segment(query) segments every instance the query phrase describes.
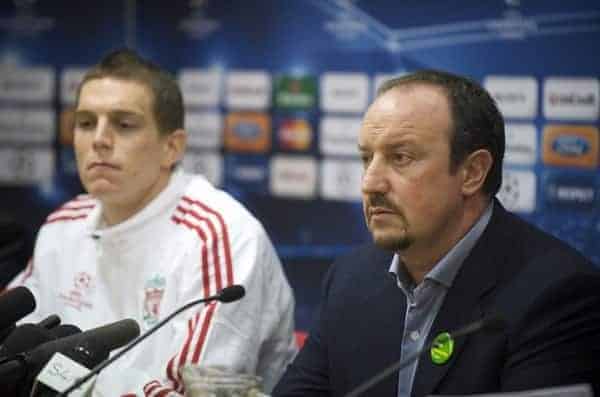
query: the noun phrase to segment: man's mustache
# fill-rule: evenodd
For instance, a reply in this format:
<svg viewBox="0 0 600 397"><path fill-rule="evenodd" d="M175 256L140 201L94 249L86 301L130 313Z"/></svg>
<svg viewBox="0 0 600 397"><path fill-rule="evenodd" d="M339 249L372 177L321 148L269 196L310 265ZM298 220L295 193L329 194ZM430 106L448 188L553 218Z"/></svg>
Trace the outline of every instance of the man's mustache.
<svg viewBox="0 0 600 397"><path fill-rule="evenodd" d="M367 207L375 207L382 208L396 212L399 212L395 205L388 200L383 194L379 193L372 193L367 198Z"/></svg>

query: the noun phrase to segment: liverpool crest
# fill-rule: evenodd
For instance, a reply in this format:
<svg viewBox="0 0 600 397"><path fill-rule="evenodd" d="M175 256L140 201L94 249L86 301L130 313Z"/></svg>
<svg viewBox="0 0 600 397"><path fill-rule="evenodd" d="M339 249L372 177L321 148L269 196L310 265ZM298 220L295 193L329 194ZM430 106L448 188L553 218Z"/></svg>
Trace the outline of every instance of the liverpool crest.
<svg viewBox="0 0 600 397"><path fill-rule="evenodd" d="M146 281L144 289L143 319L143 321L147 328L153 326L159 321L160 311L160 307L164 292L166 281L164 277L158 274L157 274Z"/></svg>

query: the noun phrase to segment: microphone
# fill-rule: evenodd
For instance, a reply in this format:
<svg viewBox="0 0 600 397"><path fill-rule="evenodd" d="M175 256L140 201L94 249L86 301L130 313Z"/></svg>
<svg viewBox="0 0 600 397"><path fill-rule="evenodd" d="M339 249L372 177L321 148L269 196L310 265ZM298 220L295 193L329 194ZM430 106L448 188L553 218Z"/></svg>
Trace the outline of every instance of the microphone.
<svg viewBox="0 0 600 397"><path fill-rule="evenodd" d="M109 351L98 340L88 339L81 344L62 353L57 351L53 356L39 373L31 387L30 395L40 397L51 397L56 396L57 392L65 389L74 381L79 377L87 374L91 368L105 360L109 357ZM93 379L89 383L84 386L84 390L93 385Z"/></svg>
<svg viewBox="0 0 600 397"><path fill-rule="evenodd" d="M83 344L90 340L103 346L108 351L122 347L141 333L137 321L130 319L120 321L79 333L47 342L40 345L34 349L25 353L18 354L10 358L0 361L0 384L15 384L23 380L30 374L39 372L42 367L51 357L55 352L63 352Z"/></svg>
<svg viewBox="0 0 600 397"><path fill-rule="evenodd" d="M232 285L224 288L217 294L215 299L221 302L226 303L236 301L242 298L245 294L245 288L241 285ZM213 300L211 296L204 301ZM201 303L199 299L196 303Z"/></svg>
<svg viewBox="0 0 600 397"><path fill-rule="evenodd" d="M14 324L19 320L34 311L36 306L35 299L30 290L22 286L21 286L8 290L0 295L0 333L2 336L2 341L14 328Z"/></svg>
<svg viewBox="0 0 600 397"><path fill-rule="evenodd" d="M59 316L54 314L47 317L38 323L38 326L40 326L47 329L52 329L60 325L61 321Z"/></svg>
<svg viewBox="0 0 600 397"><path fill-rule="evenodd" d="M20 354L47 342L79 333L81 333L81 329L73 325L66 324L57 326L52 329L46 329L40 326L44 321L37 324L24 324L19 326L16 331L7 338L3 352L8 356L13 356L1 361L12 360ZM25 376L12 386L18 390L29 390L34 380L37 368L29 368ZM12 395L17 393L13 392L7 394ZM53 320L58 316L51 316ZM7 395L6 390L4 394L0 393L2 395Z"/></svg>
<svg viewBox="0 0 600 397"><path fill-rule="evenodd" d="M66 396L81 386L94 376L98 374L105 368L130 350L142 341L155 332L178 314L197 304L215 301L219 301L223 303L227 303L239 300L245 295L245 290L243 286L239 285L234 285L224 288L215 295L189 302L164 318L164 319L132 341L121 350L111 357L95 367L87 374L79 378L69 387L60 393L57 397L62 397Z"/></svg>
<svg viewBox="0 0 600 397"><path fill-rule="evenodd" d="M386 368L378 374L362 383L344 397L354 397L358 396L377 384L392 374L397 372L417 360L424 352L428 351L440 343L436 337L435 339L413 354L408 356L405 360L401 359L395 363ZM481 331L499 332L506 328L506 321L498 314L493 314L462 327L454 331L448 333L449 337L446 339L453 339Z"/></svg>
<svg viewBox="0 0 600 397"><path fill-rule="evenodd" d="M60 318L56 315L51 315L36 324L28 323L19 325L6 337L0 348L0 357L4 358L9 356L18 354L34 348L41 344L51 340L77 333L82 331L78 328L71 325L63 325L59 326L60 322ZM62 330L69 327L76 328L67 333Z"/></svg>

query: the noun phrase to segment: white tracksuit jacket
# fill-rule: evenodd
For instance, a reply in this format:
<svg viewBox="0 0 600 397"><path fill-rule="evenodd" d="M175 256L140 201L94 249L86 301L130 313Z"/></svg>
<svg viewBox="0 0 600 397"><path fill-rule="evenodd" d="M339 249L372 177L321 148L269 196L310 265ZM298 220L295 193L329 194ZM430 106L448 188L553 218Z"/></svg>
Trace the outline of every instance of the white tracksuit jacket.
<svg viewBox="0 0 600 397"><path fill-rule="evenodd" d="M58 314L64 324L74 324L85 330L127 318L136 319L143 332L187 302L214 294L223 287L241 283L246 289L246 296L236 303L199 305L180 314L101 373L94 388L95 396L116 396L128 394L143 396L166 396L185 392L178 369L185 364L222 365L235 370L262 376L265 391L270 391L296 352L293 334L294 299L278 258L262 226L253 216L228 194L213 187L202 176L191 176L177 169L166 188L149 205L129 219L115 226L100 228L101 203L85 194L67 203L49 216L39 232L32 261L24 271L13 280L11 286L24 285L33 292L37 303L36 311L23 321L38 321L51 314Z"/></svg>

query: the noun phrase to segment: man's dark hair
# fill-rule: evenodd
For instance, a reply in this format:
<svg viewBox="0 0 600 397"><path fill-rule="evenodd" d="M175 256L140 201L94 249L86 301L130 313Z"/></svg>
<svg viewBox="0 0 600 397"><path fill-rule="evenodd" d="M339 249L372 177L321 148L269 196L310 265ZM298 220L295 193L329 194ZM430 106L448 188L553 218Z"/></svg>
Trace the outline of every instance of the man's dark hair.
<svg viewBox="0 0 600 397"><path fill-rule="evenodd" d="M452 118L453 129L450 140L450 172L453 173L469 154L480 149L488 150L492 156L493 162L483 186L483 191L491 196L495 195L501 186L502 178L502 165L505 148L505 135L504 122L494 100L484 88L473 80L446 72L434 70L422 70L385 81L377 90L376 98L396 87L417 84L428 84L442 88L448 99Z"/></svg>
<svg viewBox="0 0 600 397"><path fill-rule="evenodd" d="M77 104L83 85L93 79L112 78L137 82L147 87L153 94L153 111L160 135L166 135L178 129L184 128L184 109L182 95L179 87L173 76L155 64L143 58L131 49L119 49L108 54L85 74L77 92Z"/></svg>

